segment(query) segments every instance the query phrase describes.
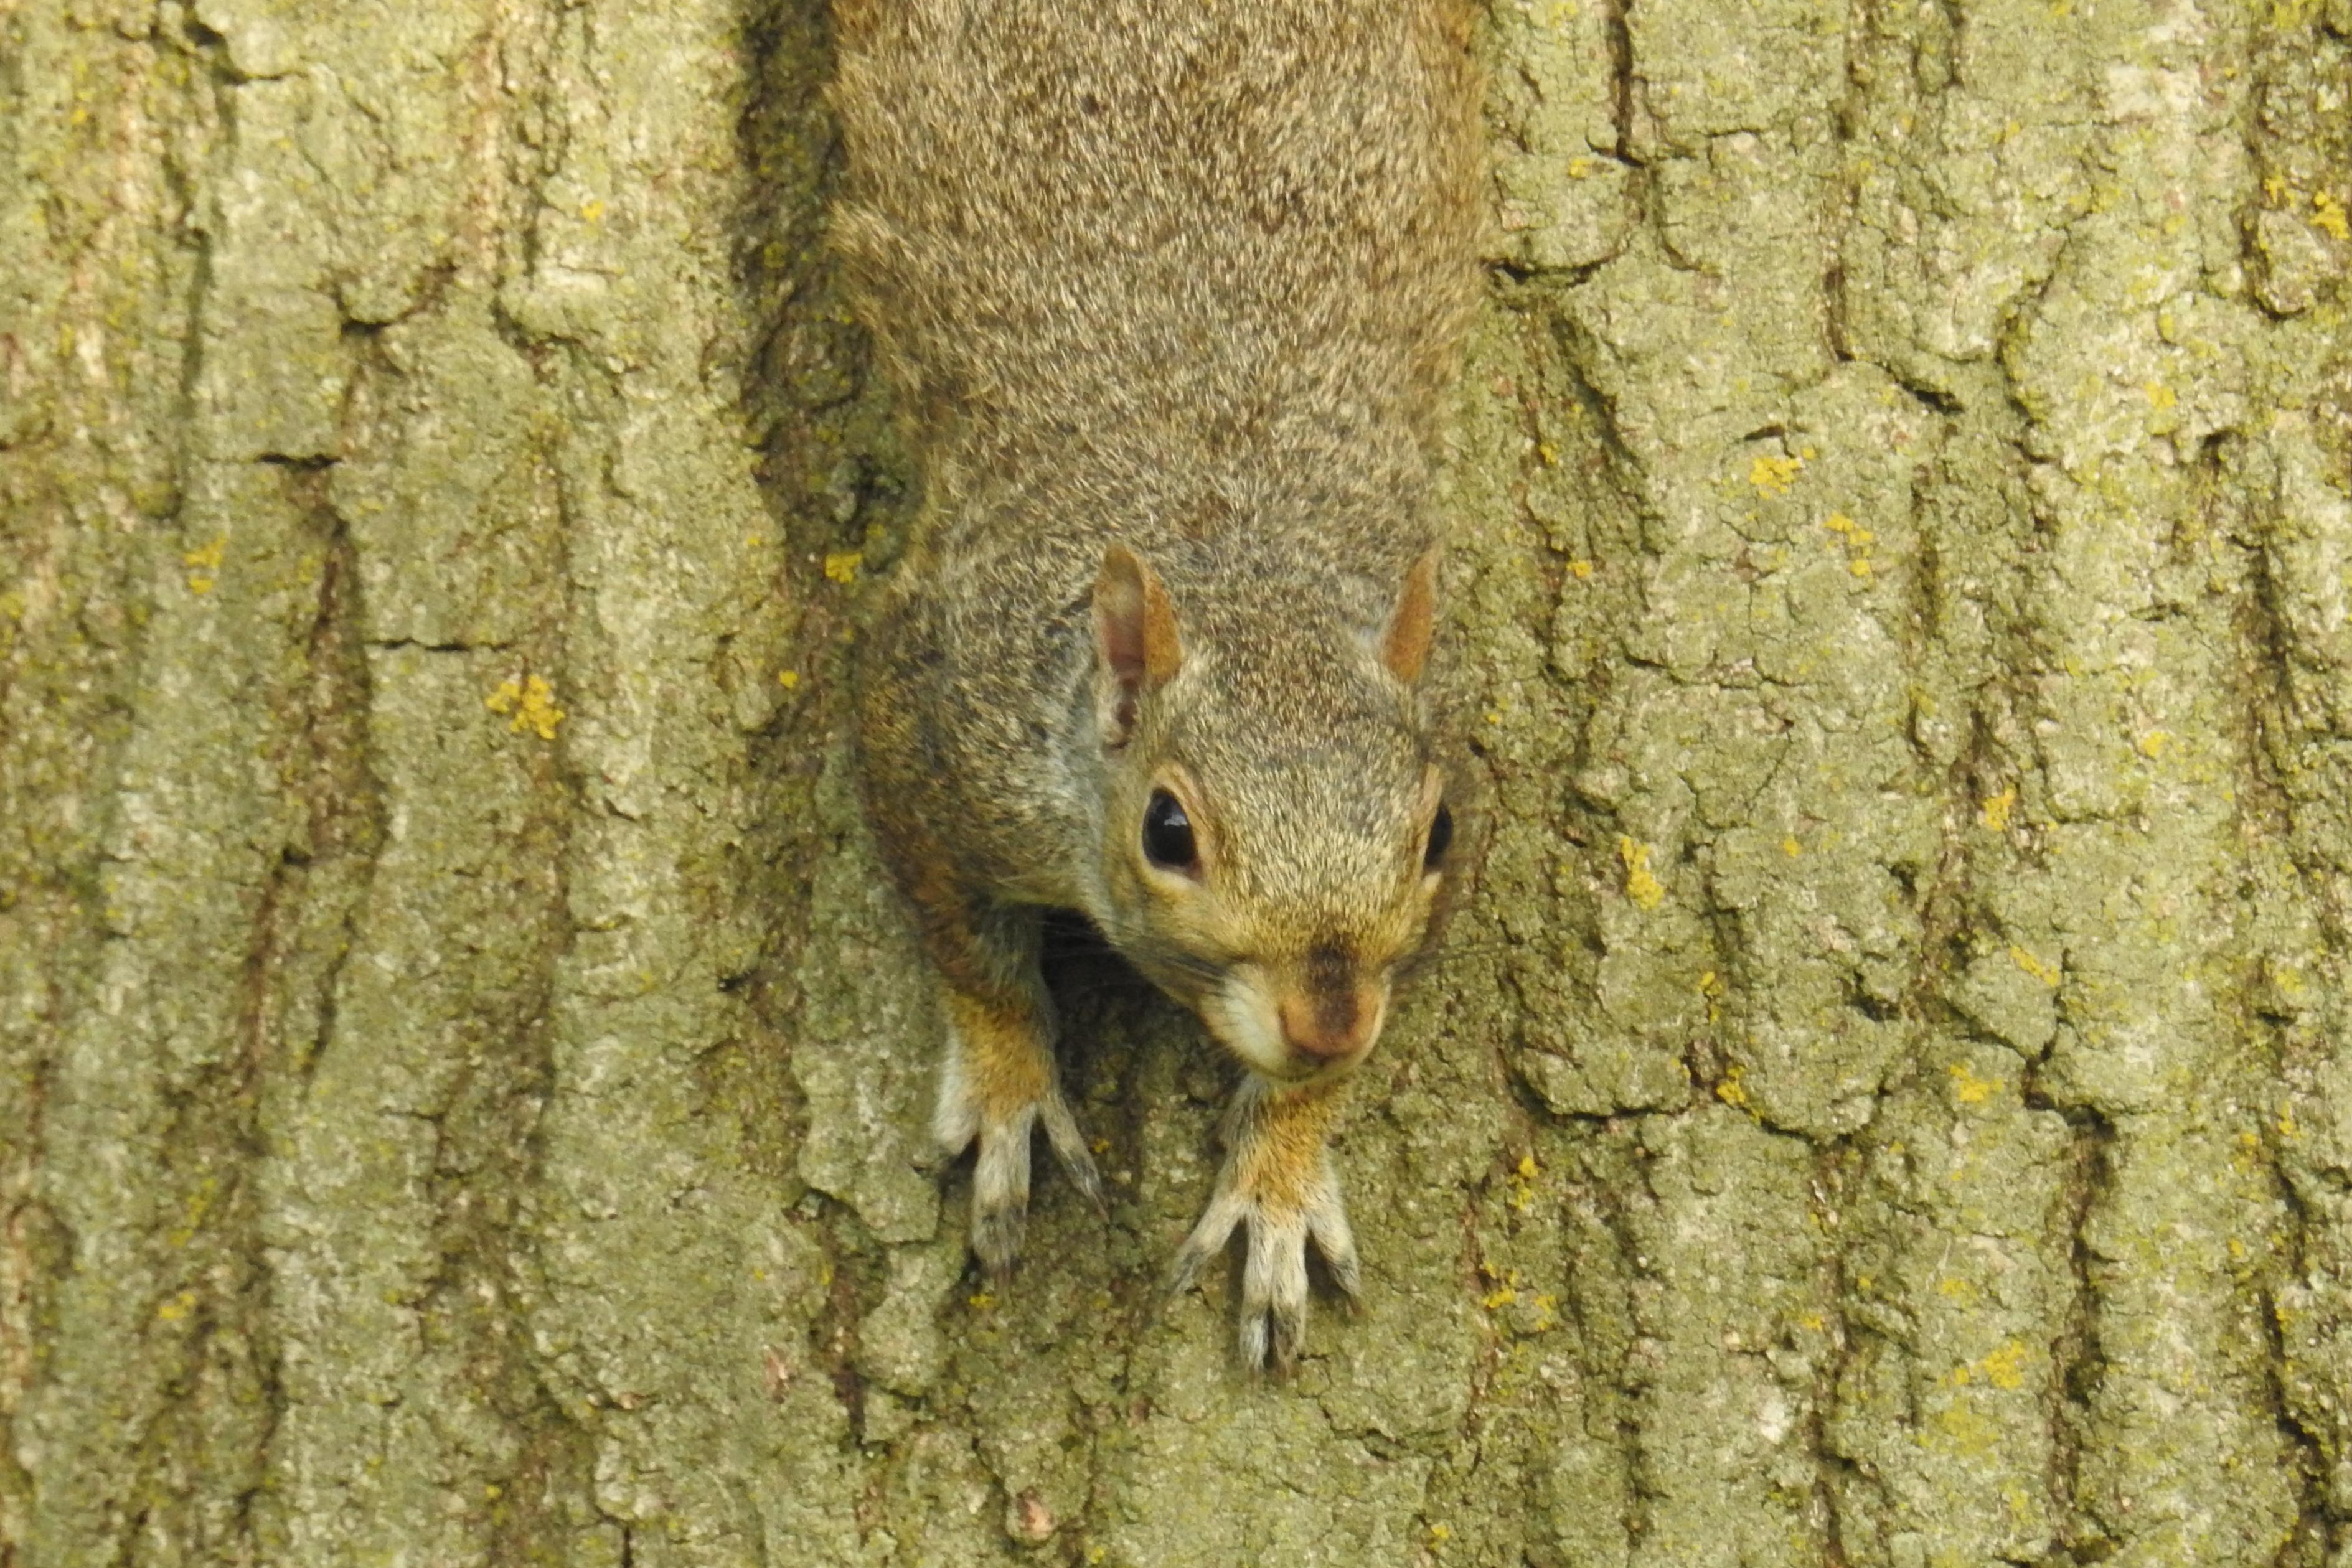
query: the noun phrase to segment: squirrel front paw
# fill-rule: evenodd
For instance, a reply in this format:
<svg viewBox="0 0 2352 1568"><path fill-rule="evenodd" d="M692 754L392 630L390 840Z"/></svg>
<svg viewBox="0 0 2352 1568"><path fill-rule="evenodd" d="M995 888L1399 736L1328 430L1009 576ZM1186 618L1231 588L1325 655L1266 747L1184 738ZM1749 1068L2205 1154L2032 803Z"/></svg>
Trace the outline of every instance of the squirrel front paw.
<svg viewBox="0 0 2352 1568"><path fill-rule="evenodd" d="M1021 1250L1029 1197L1032 1134L1041 1122L1064 1168L1088 1201L1100 1210L1105 1201L1099 1174L1066 1100L1051 1083L1034 1098L1010 1105L995 1104L971 1075L952 1067L943 1075L933 1130L943 1159L953 1159L976 1140L979 1145L971 1197L971 1234L972 1249L988 1276L1000 1279L1009 1273Z"/></svg>
<svg viewBox="0 0 2352 1568"><path fill-rule="evenodd" d="M1304 1340L1309 1291L1305 1249L1310 1238L1324 1259L1334 1281L1351 1301L1359 1295L1360 1276L1357 1251L1328 1156L1318 1155L1308 1172L1282 1171L1277 1159L1240 1157L1227 1161L1207 1209L1179 1249L1165 1291L1171 1299L1190 1288L1204 1266L1223 1249L1236 1226L1245 1224L1247 1251L1242 1280L1239 1349L1243 1365L1254 1373L1270 1364L1278 1376L1290 1374Z"/></svg>

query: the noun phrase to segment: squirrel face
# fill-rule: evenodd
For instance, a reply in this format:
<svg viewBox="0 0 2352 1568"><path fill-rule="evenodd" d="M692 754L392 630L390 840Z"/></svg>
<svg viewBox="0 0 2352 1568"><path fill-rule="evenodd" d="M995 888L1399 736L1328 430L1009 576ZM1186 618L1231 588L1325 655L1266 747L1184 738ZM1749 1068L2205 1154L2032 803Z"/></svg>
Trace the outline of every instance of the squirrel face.
<svg viewBox="0 0 2352 1568"><path fill-rule="evenodd" d="M1453 821L1413 690L1429 646L1434 557L1414 566L1387 627L1373 638L1304 625L1280 647L1242 646L1180 631L1177 608L1148 564L1115 545L1096 587L1097 714L1105 760L1100 891L1093 914L1115 946L1161 988L1194 1010L1222 1044L1256 1071L1289 1082L1347 1070L1370 1051L1387 1014L1397 971L1424 946L1447 873Z"/></svg>

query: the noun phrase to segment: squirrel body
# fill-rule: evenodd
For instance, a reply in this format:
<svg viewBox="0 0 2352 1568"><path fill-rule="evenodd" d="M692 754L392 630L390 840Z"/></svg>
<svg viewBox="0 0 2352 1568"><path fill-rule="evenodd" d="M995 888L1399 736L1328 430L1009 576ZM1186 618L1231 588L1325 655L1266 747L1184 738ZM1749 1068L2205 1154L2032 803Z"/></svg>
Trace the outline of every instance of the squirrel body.
<svg viewBox="0 0 2352 1568"><path fill-rule="evenodd" d="M971 1234L982 1265L1001 1272L1018 1252L1034 1126L1097 1202L1100 1182L1053 1073L1053 1008L1035 967L1042 910L1077 909L1247 1067L1216 1197L1178 1257L1180 1284L1244 1226L1244 1357L1288 1365L1303 1332L1308 1239L1352 1291L1356 1253L1322 1140L1339 1084L1377 1040L1397 971L1424 946L1444 888L1451 818L1421 685L1437 591L1433 477L1441 412L1474 293L1475 133L1464 18L1449 0L843 0L836 103L848 138L849 183L834 234L923 470L923 512L860 661L859 733L868 813L940 974L950 1030L935 1131L950 1153L978 1142Z"/></svg>

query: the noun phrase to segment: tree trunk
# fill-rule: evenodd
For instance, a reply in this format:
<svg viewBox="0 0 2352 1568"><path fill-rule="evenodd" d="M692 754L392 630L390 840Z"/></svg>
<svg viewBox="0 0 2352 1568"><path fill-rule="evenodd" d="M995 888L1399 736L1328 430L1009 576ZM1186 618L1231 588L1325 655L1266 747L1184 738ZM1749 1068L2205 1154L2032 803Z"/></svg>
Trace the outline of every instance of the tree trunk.
<svg viewBox="0 0 2352 1568"><path fill-rule="evenodd" d="M1233 1371L1227 1281L1154 1312L1158 1272L1208 1192L1225 1068L1187 1019L1096 956L1063 962L1072 1089L1115 1189L1107 1219L1045 1176L1025 1271L992 1293L963 1273L962 1181L919 1167L938 1019L901 912L877 873L848 778L845 688L859 601L903 541L911 478L823 256L828 41L815 0L446 0L411 5L16 0L0 6L0 1563L1489 1564L2352 1563L2352 6L2345 0L1497 1L1482 28L1496 159L1493 287L1459 400L1449 674L1484 786L1484 862L1445 951L1362 1076L1339 1155L1367 1259L1367 1312L1321 1312L1295 1383L1254 1386Z"/></svg>

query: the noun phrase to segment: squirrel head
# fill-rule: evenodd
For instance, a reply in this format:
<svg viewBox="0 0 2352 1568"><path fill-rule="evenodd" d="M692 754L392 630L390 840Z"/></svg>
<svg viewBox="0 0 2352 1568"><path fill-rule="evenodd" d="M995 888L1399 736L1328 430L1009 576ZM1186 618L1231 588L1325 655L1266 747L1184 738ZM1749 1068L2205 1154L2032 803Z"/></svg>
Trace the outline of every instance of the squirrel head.
<svg viewBox="0 0 2352 1568"><path fill-rule="evenodd" d="M1355 627L1317 609L1335 596L1251 585L1231 603L1179 607L1154 570L1124 545L1108 549L1093 592L1095 718L1103 763L1101 874L1092 914L1113 945L1160 987L1197 1013L1218 1040L1253 1070L1297 1082L1354 1066L1376 1042L1400 969L1423 948L1448 875L1454 820L1417 691L1433 634L1437 559L1432 549L1408 570L1382 624Z"/></svg>

